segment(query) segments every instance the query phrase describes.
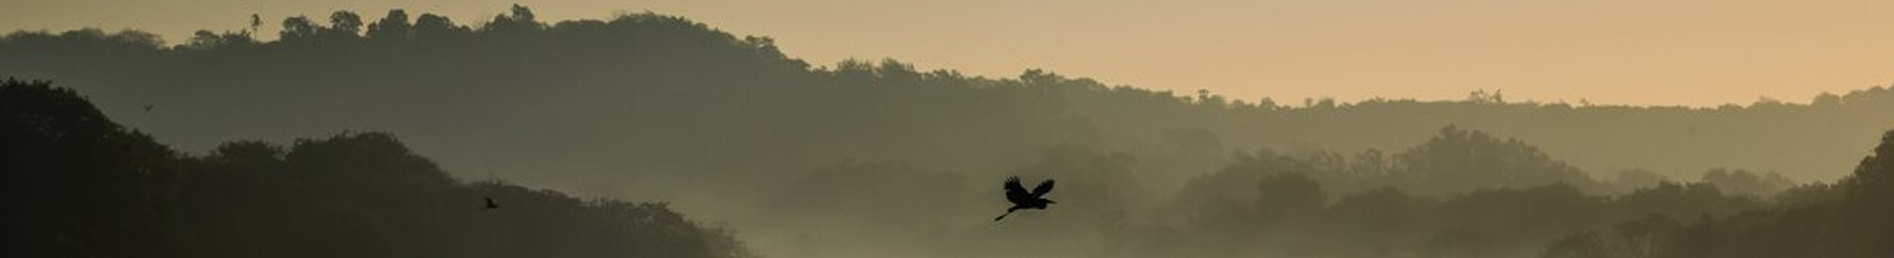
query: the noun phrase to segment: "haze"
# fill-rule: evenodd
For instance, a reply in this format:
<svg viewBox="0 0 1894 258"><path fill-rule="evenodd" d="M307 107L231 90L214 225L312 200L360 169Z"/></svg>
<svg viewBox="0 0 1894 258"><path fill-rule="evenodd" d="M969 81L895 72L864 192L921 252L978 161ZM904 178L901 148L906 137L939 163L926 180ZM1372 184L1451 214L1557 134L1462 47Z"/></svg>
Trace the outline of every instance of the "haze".
<svg viewBox="0 0 1894 258"><path fill-rule="evenodd" d="M808 0L758 1L705 0L675 1L558 1L526 1L546 20L608 17L616 13L650 11L687 17L736 34L774 37L788 55L824 65L848 58L894 58L911 61L924 70L951 69L974 75L1007 77L1029 68L1043 68L1111 83L1186 93L1204 89L1238 99L1254 100L1266 96L1280 101L1327 97L1348 101L1377 97L1455 100L1476 89L1502 90L1514 100L1560 101L1620 104L1712 106L1727 103L1747 104L1765 96L1802 101L1821 92L1840 92L1894 82L1894 48L1879 47L1894 39L1885 27L1886 10L1894 10L1894 2L1867 0L1786 1L1710 0L1582 0L1522 1L1488 0L1377 1L1369 0L1006 1L992 0L936 1ZM280 19L292 13L318 17L335 10L384 10L403 7L414 13L432 12L473 22L490 18L516 1L234 1L67 1L3 0L0 9L0 31L137 28L158 33L175 45L197 29L236 30L245 27L250 13L263 15L263 38L273 38Z"/></svg>
<svg viewBox="0 0 1894 258"><path fill-rule="evenodd" d="M15 219L0 221L16 244L7 257L632 257L727 258L1009 257L1660 258L1894 257L1894 121L1894 88L1882 85L1887 50L1875 2L1543 1L1388 1L1131 3L1062 1L584 2L342 2L338 4L79 2L1 2L0 75L0 166Z"/></svg>

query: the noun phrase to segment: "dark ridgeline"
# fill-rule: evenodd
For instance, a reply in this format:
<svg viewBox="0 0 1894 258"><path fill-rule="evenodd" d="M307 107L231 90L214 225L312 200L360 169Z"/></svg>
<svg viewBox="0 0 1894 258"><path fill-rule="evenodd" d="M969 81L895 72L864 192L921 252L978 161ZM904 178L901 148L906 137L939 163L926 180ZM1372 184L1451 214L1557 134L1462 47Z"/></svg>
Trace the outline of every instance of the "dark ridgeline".
<svg viewBox="0 0 1894 258"><path fill-rule="evenodd" d="M1282 255L1319 255L1337 257L1512 257L1533 256L1566 258L1693 257L1884 257L1894 254L1887 242L1894 234L1894 182L1894 131L1887 131L1871 156L1861 161L1855 174L1834 184L1816 182L1764 194L1719 191L1761 184L1767 181L1746 171L1710 170L1699 183L1675 183L1665 179L1651 186L1632 187L1619 194L1589 193L1564 182L1540 186L1473 189L1441 198L1409 193L1410 183L1427 184L1425 179L1365 190L1326 190L1325 186L1358 187L1366 182L1387 182L1385 168L1404 169L1414 165L1394 165L1362 172L1363 164L1333 164L1332 154L1286 156L1266 151L1243 159L1221 173L1193 183L1197 188L1217 187L1225 181L1251 185L1250 193L1198 193L1200 210L1181 231L1143 231L1149 235L1124 235L1119 244L1172 243L1158 248L1112 245L1107 253L1121 253L1123 257L1154 257L1181 254L1263 253ZM1489 147L1460 147L1448 153L1410 154L1406 160L1438 160L1414 155L1470 154L1514 156ZM1477 167L1503 165L1509 159L1490 157L1466 160L1452 171L1480 171ZM1497 170L1498 174L1462 175L1486 178L1516 178L1536 173L1531 170ZM1392 172L1392 176L1429 177L1439 173ZM1416 149L1442 149L1426 145L1445 144L1436 140ZM1337 199L1327 199L1328 192L1346 193ZM1193 198L1190 191L1180 198Z"/></svg>
<svg viewBox="0 0 1894 258"><path fill-rule="evenodd" d="M1217 169L1231 150L1313 144L1344 151L1402 148L1448 124L1527 139L1582 168L1597 170L1643 168L1675 178L1717 165L1775 171L1799 180L1840 178L1865 136L1894 125L1894 91L1878 88L1813 97L1807 105L1770 100L1711 108L1613 106L1558 102L1520 102L1481 92L1461 101L1369 100L1350 104L1328 100L1283 101L1145 90L1033 69L1011 78L972 77L949 70L924 71L896 61L848 61L820 67L784 55L771 38L734 35L679 17L639 12L603 20L542 21L523 6L473 25L438 15L391 10L377 19L345 11L327 15L281 19L279 41L258 41L254 25L229 32L203 31L168 47L157 35L133 31L15 32L0 39L0 71L60 81L63 86L87 90L110 114L129 114L145 103L164 107L161 115L121 117L190 151L207 151L224 139L285 139L364 127L400 133L449 167L475 163L495 171L531 171L578 179L548 180L549 187L573 188L604 179L646 179L596 168L663 169L700 166L707 173L806 169L846 159L907 162L922 167L1003 173L1043 149L1070 144L1132 155L1149 171L1205 171ZM1176 185L1201 173L1140 173L1156 185Z"/></svg>
<svg viewBox="0 0 1894 258"><path fill-rule="evenodd" d="M670 210L664 203L632 203L607 200L583 201L557 192L531 189L500 182L462 182L448 176L430 161L412 153L390 135L379 133L346 133L326 139L301 139L287 148L259 141L227 142L206 156L184 155L154 142L149 136L114 123L72 90L50 87L48 83L7 80L0 87L0 169L13 178L5 189L10 201L5 227L14 242L4 253L13 257L748 257L729 231L699 225ZM514 201L504 214L467 209L465 200L491 195Z"/></svg>
<svg viewBox="0 0 1894 258"><path fill-rule="evenodd" d="M1887 257L1894 256L1894 223L1894 131L1888 131L1870 156L1861 160L1851 176L1834 184L1813 184L1790 189L1777 196L1779 202L1775 208L1751 210L1726 216L1678 216L1652 215L1641 219L1620 221L1607 228L1570 234L1552 242L1544 253L1545 257L1576 258L1657 257Z"/></svg>
<svg viewBox="0 0 1894 258"><path fill-rule="evenodd" d="M58 81L88 93L105 112L66 90L15 81L0 90L6 172L21 175L12 196L23 196L18 219L4 222L25 236L25 257L288 257L389 256L422 257L723 257L744 255L729 233L691 223L662 204L591 201L495 182L458 182L384 133L347 134L283 145L233 139L284 139L361 128L395 131L448 165L543 176L534 186L577 190L592 182L628 182L624 188L763 197L729 205L770 211L732 218L780 235L782 257L814 257L831 250L885 250L860 256L954 257L1027 256L1120 257L1214 257L1248 255L1355 257L1887 257L1890 224L1889 140L1846 181L1797 185L1788 181L1840 177L1874 135L1894 125L1894 91L1878 87L1791 104L1771 100L1712 108L1597 106L1586 104L1514 102L1481 91L1462 101L1369 100L1353 104L1311 99L1295 106L1212 95L1182 96L1030 70L1014 78L968 77L952 71L919 71L905 63L848 61L821 68L784 56L767 37L737 37L679 17L643 13L598 20L543 22L520 6L477 27L457 24L446 17L393 10L372 23L352 12L284 19L279 41L254 40L261 17L239 32L201 32L173 48L154 35L135 31L16 32L0 38L0 71ZM991 185L963 181L1005 174L1061 179L1060 209L1030 223L1009 223L999 236L957 228L953 223L990 215ZM173 141L179 149L211 152L205 156L187 156L112 123L106 113ZM507 201L505 210L469 211L476 196ZM732 176L773 183L762 186L688 180Z"/></svg>

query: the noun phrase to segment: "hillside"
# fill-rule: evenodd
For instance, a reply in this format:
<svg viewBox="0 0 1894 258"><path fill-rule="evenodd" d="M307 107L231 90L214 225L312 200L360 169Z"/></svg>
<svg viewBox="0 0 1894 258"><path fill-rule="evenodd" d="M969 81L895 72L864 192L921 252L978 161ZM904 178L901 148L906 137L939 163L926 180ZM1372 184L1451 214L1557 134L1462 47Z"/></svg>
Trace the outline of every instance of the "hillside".
<svg viewBox="0 0 1894 258"><path fill-rule="evenodd" d="M1230 152L1265 147L1280 149L1390 150L1412 145L1441 126L1455 125L1528 140L1588 171L1605 173L1640 168L1675 177L1692 177L1709 168L1724 167L1777 172L1802 180L1832 180L1847 173L1845 157L1858 155L1878 129L1894 126L1894 94L1882 87L1817 97L1808 104L1769 102L1711 108L1596 106L1582 104L1506 102L1497 92L1454 101L1375 100L1357 103L1275 101L1153 91L1032 70L1013 78L970 77L951 71L917 71L902 63L853 61L815 67L778 51L768 37L739 37L684 18L645 13L600 20L538 21L523 8L470 27L437 15L391 12L379 21L340 11L326 27L309 19L288 19L279 41L258 42L245 32L200 34L174 47L147 33L82 30L63 32L17 32L0 39L0 70L16 76L54 80L92 95L105 112L193 152L207 151L225 139L285 139L350 129L370 129L401 134L457 171L500 176L565 189L604 190L599 186L561 178L621 177L630 181L671 180L624 175L631 169L688 170L723 174L777 167L808 168L844 159L896 161L958 170L991 171L1023 164L1021 157L1054 145L1071 144L1129 153L1143 161L1140 174L1167 188L1214 169Z"/></svg>
<svg viewBox="0 0 1894 258"><path fill-rule="evenodd" d="M316 164L386 158L407 184L398 191L457 200L485 193L518 195L568 212L535 218L573 223L510 230L524 234L570 234L617 221L565 217L656 217L711 240L676 252L736 253L732 236L689 223L670 209L742 230L747 247L779 257L1104 256L1215 256L1229 252L1382 257L1390 253L1452 257L1514 257L1541 252L1540 244L1581 232L1656 213L1676 222L1782 208L1804 197L1827 203L1831 184L1847 178L1887 128L1894 128L1894 90L1877 87L1789 102L1770 100L1713 107L1621 106L1510 101L1498 92L1474 91L1464 100L1291 101L1148 90L1035 69L1005 78L970 76L951 70L921 71L895 59L814 65L782 52L768 36L740 36L680 17L641 12L598 20L540 21L524 6L475 23L394 10L372 21L352 12L286 19L274 41L245 30L198 33L176 45L139 31L14 32L0 39L0 75L53 81L89 98L87 121L111 120L141 131L120 133L153 150L131 153L180 168L207 167L243 175L336 168ZM1000 203L1000 177L1060 178L1061 212L1016 214L1004 228L985 220ZM390 233L353 243L379 250L408 250L414 237ZM337 210L330 220L359 224L395 219ZM1424 225L1382 231L1351 227L1366 221ZM407 231L363 226L337 236ZM476 246L506 246L518 239L473 239ZM568 243L521 241L519 251ZM1308 249L1253 250L1260 242ZM464 182L455 178L503 179L504 183ZM480 232L445 231L452 240ZM424 254L460 254L414 246ZM626 201L577 202L599 196ZM448 218L443 226L479 218ZM551 189L531 192L511 183ZM1314 233L1307 242L1283 241ZM383 156L356 157L357 149ZM343 183L380 182L357 177Z"/></svg>
<svg viewBox="0 0 1894 258"><path fill-rule="evenodd" d="M251 141L228 142L203 156L182 154L154 141L152 137L114 123L72 90L10 79L0 86L0 121L0 160L15 181L7 188L11 218L5 222L19 240L7 253L19 257L686 257L719 258L751 256L728 230L701 225L668 208L666 203L635 203L604 199L585 201L555 191L530 189L498 181L469 182L454 178L386 133L346 133L323 139L304 139L287 146ZM503 208L482 210L483 198L495 199Z"/></svg>

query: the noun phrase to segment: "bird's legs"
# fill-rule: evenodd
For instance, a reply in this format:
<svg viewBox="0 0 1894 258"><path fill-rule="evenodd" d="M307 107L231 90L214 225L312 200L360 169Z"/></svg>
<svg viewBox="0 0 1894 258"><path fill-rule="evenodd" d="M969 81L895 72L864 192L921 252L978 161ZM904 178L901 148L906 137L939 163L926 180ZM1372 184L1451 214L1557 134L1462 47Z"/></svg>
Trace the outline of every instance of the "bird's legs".
<svg viewBox="0 0 1894 258"><path fill-rule="evenodd" d="M1015 207L1011 207L1004 213L995 218L994 221L998 221L1018 210L1024 208L1019 206L1013 206Z"/></svg>

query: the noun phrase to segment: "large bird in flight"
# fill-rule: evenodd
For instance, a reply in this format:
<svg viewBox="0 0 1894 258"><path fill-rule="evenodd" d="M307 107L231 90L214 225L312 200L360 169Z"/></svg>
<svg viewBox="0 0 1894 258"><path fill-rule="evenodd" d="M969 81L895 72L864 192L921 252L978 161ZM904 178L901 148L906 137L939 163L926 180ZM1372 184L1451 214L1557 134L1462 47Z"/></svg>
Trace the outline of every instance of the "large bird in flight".
<svg viewBox="0 0 1894 258"><path fill-rule="evenodd" d="M993 220L998 221L1018 210L1023 209L1045 209L1049 205L1057 202L1044 198L1045 194L1051 191L1054 185L1054 181L1049 179L1042 182L1029 192L1022 186L1019 178L1015 176L1007 179L1004 185L1006 199L1014 205L1004 213Z"/></svg>

